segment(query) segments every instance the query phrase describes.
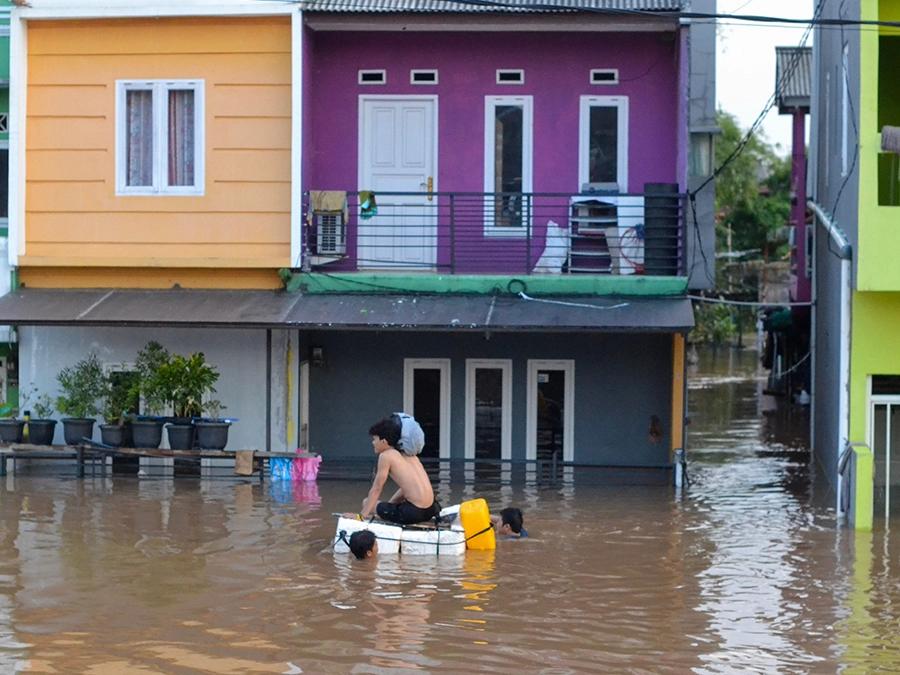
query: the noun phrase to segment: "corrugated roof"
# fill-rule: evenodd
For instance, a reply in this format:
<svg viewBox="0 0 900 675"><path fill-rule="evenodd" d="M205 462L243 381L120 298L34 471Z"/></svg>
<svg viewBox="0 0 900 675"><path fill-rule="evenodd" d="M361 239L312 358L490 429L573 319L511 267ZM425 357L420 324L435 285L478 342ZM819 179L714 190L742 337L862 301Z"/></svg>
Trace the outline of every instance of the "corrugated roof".
<svg viewBox="0 0 900 675"><path fill-rule="evenodd" d="M472 0L468 2L455 2L443 0L301 0L299 4L306 11L337 12L399 12L424 13L501 12L589 11L594 10L619 11L646 11L662 12L681 11L688 0L491 0Z"/></svg>
<svg viewBox="0 0 900 675"><path fill-rule="evenodd" d="M430 330L457 331L490 330L505 331L680 332L694 327L691 301L683 296L650 298L569 297L546 299L524 299L517 296L474 296L363 294L333 294L305 295L266 291L156 290L60 290L24 288L0 297L0 324L139 327L162 326L241 328L292 328L350 330Z"/></svg>
<svg viewBox="0 0 900 675"><path fill-rule="evenodd" d="M811 93L812 47L776 47L776 95L780 114L789 114L798 108L809 109Z"/></svg>

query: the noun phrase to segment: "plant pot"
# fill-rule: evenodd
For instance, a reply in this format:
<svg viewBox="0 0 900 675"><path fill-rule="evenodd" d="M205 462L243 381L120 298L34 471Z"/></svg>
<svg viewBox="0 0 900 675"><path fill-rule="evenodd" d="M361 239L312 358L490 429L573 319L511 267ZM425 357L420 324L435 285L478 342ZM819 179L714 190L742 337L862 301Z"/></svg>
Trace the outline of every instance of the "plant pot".
<svg viewBox="0 0 900 675"><path fill-rule="evenodd" d="M132 422L133 444L135 448L158 448L162 439L162 435L163 423L158 420L136 420Z"/></svg>
<svg viewBox="0 0 900 675"><path fill-rule="evenodd" d="M17 443L22 443L25 421L16 419L2 419L0 422L0 443L6 444Z"/></svg>
<svg viewBox="0 0 900 675"><path fill-rule="evenodd" d="M31 419L28 423L28 431L29 443L37 445L52 445L57 421L52 419Z"/></svg>
<svg viewBox="0 0 900 675"><path fill-rule="evenodd" d="M188 450L193 448L194 436L194 430L193 425L187 424L166 424L170 449L181 450Z"/></svg>
<svg viewBox="0 0 900 675"><path fill-rule="evenodd" d="M101 439L104 444L114 447L123 447L123 443L125 434L125 428L123 425L104 424L100 425L101 435Z"/></svg>
<svg viewBox="0 0 900 675"><path fill-rule="evenodd" d="M93 428L96 420L90 418L65 418L62 420L64 429L64 440L67 445L78 445L83 443L84 438L91 439L93 435Z"/></svg>
<svg viewBox="0 0 900 675"><path fill-rule="evenodd" d="M228 439L228 433L231 422L219 421L198 421L194 424L197 436L197 446L203 449L212 449L221 450L226 447Z"/></svg>
<svg viewBox="0 0 900 675"><path fill-rule="evenodd" d="M119 447L125 447L127 448L134 447L132 423L133 421L129 420L123 423L122 430L123 428L122 437L122 445Z"/></svg>

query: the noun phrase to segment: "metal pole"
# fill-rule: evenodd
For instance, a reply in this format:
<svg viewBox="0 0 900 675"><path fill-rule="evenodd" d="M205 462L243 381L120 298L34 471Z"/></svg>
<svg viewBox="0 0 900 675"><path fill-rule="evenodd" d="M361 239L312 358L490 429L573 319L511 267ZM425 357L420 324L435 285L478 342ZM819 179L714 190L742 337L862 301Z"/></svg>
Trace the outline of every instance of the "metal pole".
<svg viewBox="0 0 900 675"><path fill-rule="evenodd" d="M272 330L267 328L266 333L266 410L265 414L266 426L266 431L265 435L266 441L266 450L271 450L271 425L272 421L271 417L272 403L271 391L272 377Z"/></svg>

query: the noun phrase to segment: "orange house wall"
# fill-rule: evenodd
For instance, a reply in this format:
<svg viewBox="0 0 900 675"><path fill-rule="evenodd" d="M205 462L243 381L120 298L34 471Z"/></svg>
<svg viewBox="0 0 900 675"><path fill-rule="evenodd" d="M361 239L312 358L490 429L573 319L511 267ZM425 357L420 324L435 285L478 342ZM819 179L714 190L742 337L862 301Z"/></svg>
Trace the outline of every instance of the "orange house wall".
<svg viewBox="0 0 900 675"><path fill-rule="evenodd" d="M43 286L145 286L178 284L208 287L278 287L277 268L290 265L291 155L291 26L289 17L31 22L28 27L28 86L26 143L25 255L20 258L20 278L27 284ZM203 196L116 196L115 97L117 79L203 79L205 87L205 188Z"/></svg>

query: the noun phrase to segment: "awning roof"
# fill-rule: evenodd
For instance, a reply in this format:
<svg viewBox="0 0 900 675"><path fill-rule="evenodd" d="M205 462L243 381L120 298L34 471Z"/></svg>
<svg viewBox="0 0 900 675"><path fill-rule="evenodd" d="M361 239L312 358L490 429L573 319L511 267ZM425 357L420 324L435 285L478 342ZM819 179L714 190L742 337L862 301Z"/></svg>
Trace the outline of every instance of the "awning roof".
<svg viewBox="0 0 900 675"><path fill-rule="evenodd" d="M362 330L500 330L518 331L681 332L693 327L693 314L690 301L684 297L628 298L564 297L532 299L513 296L414 295L376 294L321 294L307 295L268 291L188 290L56 290L23 288L0 298L0 325L119 326L125 327L162 326L250 328L284 328Z"/></svg>
<svg viewBox="0 0 900 675"><path fill-rule="evenodd" d="M667 12L683 10L686 0L506 0L502 2L483 2L479 0L463 0L456 2L444 0L303 0L299 3L304 11L335 12L429 12L442 13L461 12L500 13L566 11L589 11L596 10L612 12Z"/></svg>

